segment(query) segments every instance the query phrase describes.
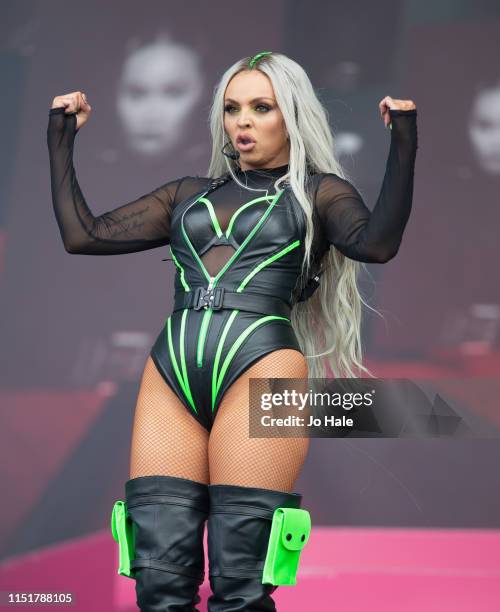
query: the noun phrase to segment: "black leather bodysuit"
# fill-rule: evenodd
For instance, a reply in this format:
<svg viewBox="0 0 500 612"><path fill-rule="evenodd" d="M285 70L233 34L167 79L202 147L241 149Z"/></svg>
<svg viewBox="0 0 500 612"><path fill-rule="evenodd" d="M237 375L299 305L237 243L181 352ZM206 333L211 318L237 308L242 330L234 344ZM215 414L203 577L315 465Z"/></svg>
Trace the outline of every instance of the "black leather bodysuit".
<svg viewBox="0 0 500 612"><path fill-rule="evenodd" d="M290 308L308 293L300 274L304 252L305 222L302 211L289 185L275 194L274 181L287 172L287 165L269 169L238 171L239 178L245 184L260 191L241 189L228 174L217 179L187 176L167 183L133 201L98 217L93 216L79 187L72 162L76 117L59 108L50 110L48 133L53 206L67 252L100 255L128 253L167 245L176 268L174 307L161 329L150 353L156 367L192 415L209 431L225 392L241 373L266 354L281 348L301 349L290 321ZM396 255L411 210L414 166L417 147L416 111L390 111L392 123L391 142L383 183L373 213L366 207L360 194L351 183L332 173L310 173L308 184L314 203L313 267L332 244L346 256L358 261L382 263Z"/></svg>

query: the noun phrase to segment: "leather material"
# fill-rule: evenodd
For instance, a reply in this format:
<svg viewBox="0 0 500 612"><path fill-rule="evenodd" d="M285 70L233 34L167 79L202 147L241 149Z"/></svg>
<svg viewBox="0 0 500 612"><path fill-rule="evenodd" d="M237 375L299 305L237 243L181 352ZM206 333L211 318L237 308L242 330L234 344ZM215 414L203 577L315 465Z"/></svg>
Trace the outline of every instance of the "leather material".
<svg viewBox="0 0 500 612"><path fill-rule="evenodd" d="M170 247L176 263L174 307L157 337L150 354L159 372L195 419L210 432L224 394L236 379L255 362L271 352L281 349L302 350L290 319L296 286L301 273L304 251L305 223L303 212L290 187L285 185L284 190L250 206L244 205L233 215L234 222L224 238L229 239L235 251L214 277L209 275L200 258L219 239L206 204L200 201L200 193L178 204L172 211ZM207 184L207 190L203 194L203 200L227 179L222 178L220 183ZM215 308L204 309L206 301L213 303ZM223 308L218 308L221 297Z"/></svg>
<svg viewBox="0 0 500 612"><path fill-rule="evenodd" d="M207 327L207 331L203 349L203 358L201 367L197 361L197 348L200 335L198 331L205 311L189 309L185 322L183 335L182 311L174 312L171 318L173 350L176 356L179 370L182 372L181 350L186 356L187 379L197 413L188 402L174 369L167 339L167 330L163 330L154 344L151 356L157 368L164 378L195 419L210 431L217 414L217 410L226 391L237 378L255 362L267 354L278 349L288 348L302 351L291 323L283 319L265 319L262 325L260 323L266 315L240 311L234 319L230 320L232 311L228 310L213 311ZM215 395L215 400L212 404L212 396L218 350L222 347L217 370L219 377L224 361L240 338L245 338L234 355L230 356L230 365L221 378L220 386ZM245 337L248 330L253 324L258 325Z"/></svg>
<svg viewBox="0 0 500 612"><path fill-rule="evenodd" d="M278 316L290 317L291 311L290 305L282 300L271 296L265 296L248 292L244 294L235 292L226 291L224 287L217 287L211 292L206 292L205 287L193 287L189 293L176 295L174 302L174 311L189 308L201 309L208 301L208 305L215 310L226 309L235 309L263 314L280 315Z"/></svg>
<svg viewBox="0 0 500 612"><path fill-rule="evenodd" d="M266 259L297 240L301 241L300 245L286 256L280 258L272 265L267 266L252 278L247 291L276 296L286 302L291 303L298 276L300 276L304 252L304 243L306 228L304 214L290 187L285 187L280 196L245 210L239 215L231 233L238 248L238 253L230 265L226 266L216 286L223 286L229 291L236 291L247 274ZM170 247L184 271L184 278L190 286L207 286L207 279L198 260L194 255L193 250L199 255L203 253L214 238L214 231L205 206L200 206L197 202L199 198L198 194L175 206L172 212L171 223L171 240ZM175 294L183 294L186 290L181 281L178 269L175 279ZM206 198L218 186L208 188Z"/></svg>
<svg viewBox="0 0 500 612"><path fill-rule="evenodd" d="M209 485L210 501L210 515L208 521L208 538L209 578L213 593L208 602L208 612L271 612L277 610L271 595L278 587L270 584L262 584L263 569L269 542L273 514L276 507L300 508L302 496L296 493L289 493L267 489L229 485Z"/></svg>
<svg viewBox="0 0 500 612"><path fill-rule="evenodd" d="M135 553L131 565L136 584L137 605L143 612L197 612L196 604L200 603L199 588L204 579L204 557L203 540L204 526L209 510L209 498L207 485L182 478L159 476L143 476L128 480L125 485L127 513L131 521L135 539Z"/></svg>

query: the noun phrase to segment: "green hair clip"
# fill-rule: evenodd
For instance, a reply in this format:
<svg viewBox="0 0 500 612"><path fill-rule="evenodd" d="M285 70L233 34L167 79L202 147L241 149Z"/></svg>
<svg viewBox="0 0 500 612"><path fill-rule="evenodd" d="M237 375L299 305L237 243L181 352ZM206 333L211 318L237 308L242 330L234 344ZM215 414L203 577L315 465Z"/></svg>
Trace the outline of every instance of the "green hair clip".
<svg viewBox="0 0 500 612"><path fill-rule="evenodd" d="M251 58L248 64L249 69L253 69L253 68L258 60L259 60L264 56L269 55L273 52L267 51L263 52L258 53Z"/></svg>

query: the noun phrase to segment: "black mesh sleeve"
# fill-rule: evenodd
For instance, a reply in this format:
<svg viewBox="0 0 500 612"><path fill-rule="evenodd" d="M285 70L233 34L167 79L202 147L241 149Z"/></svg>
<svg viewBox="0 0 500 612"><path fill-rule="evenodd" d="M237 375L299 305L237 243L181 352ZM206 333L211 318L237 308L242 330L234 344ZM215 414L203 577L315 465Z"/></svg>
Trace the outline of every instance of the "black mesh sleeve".
<svg viewBox="0 0 500 612"><path fill-rule="evenodd" d="M416 119L417 111L413 110L389 110L392 125L390 148L386 164L385 174L379 195L372 212L366 206L359 192L351 183L335 174L329 173L322 175L316 191L315 204L328 241L346 256L354 260L370 263L385 263L397 254L412 207L414 171L416 152L418 147Z"/></svg>
<svg viewBox="0 0 500 612"><path fill-rule="evenodd" d="M49 153L52 197L53 207L65 249L70 253L97 255L109 255L130 253L159 247L170 243L170 220L178 189L185 177L165 183L153 191L131 202L118 207L97 217L93 215L86 202L78 182L73 163L73 150L76 132L76 113L65 113L64 107L50 109L47 133L47 141Z"/></svg>

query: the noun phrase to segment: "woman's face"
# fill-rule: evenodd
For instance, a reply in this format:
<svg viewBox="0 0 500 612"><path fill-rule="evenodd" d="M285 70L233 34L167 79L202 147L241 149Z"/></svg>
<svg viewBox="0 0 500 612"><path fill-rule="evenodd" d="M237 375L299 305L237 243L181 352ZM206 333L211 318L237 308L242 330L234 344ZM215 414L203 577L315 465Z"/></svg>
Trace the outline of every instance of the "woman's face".
<svg viewBox="0 0 500 612"><path fill-rule="evenodd" d="M475 99L468 127L470 140L477 160L483 170L492 174L500 174L500 88L492 88L479 93Z"/></svg>
<svg viewBox="0 0 500 612"><path fill-rule="evenodd" d="M255 69L238 73L232 78L227 87L224 98L224 128L235 150L239 151L240 157L238 161L242 170L247 170L255 168L270 168L280 166L289 163L289 143L285 123L281 112L277 104L271 82L267 76L258 70ZM240 136L246 136L254 142L249 145L244 145L239 142Z"/></svg>
<svg viewBox="0 0 500 612"><path fill-rule="evenodd" d="M185 130L185 125L200 97L203 86L197 59L193 52L185 48L169 44L158 43L139 49L126 59L119 85L117 100L117 109L130 147L143 155L152 156L169 153L180 142Z"/></svg>

